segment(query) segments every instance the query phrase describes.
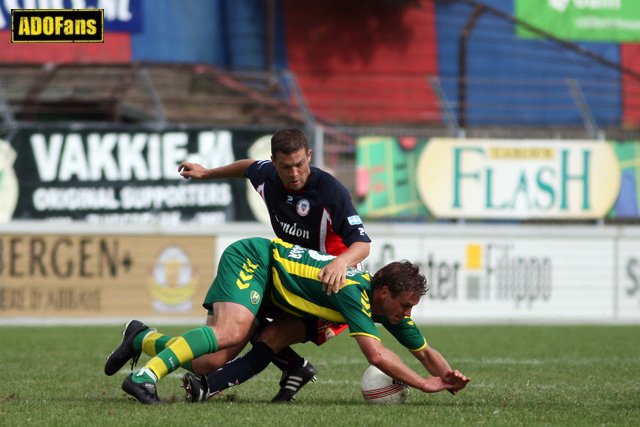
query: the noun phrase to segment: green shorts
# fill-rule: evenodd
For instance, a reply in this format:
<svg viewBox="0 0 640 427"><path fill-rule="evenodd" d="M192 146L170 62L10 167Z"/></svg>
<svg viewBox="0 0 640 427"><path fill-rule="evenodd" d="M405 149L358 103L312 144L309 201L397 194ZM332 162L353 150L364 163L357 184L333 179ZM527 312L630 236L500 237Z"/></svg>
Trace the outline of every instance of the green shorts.
<svg viewBox="0 0 640 427"><path fill-rule="evenodd" d="M233 302L246 307L256 316L267 293L267 288L270 284L271 266L270 240L262 238L249 238L235 242L225 249L219 262L216 276L206 295L203 307L207 309L209 314L213 314L213 302Z"/></svg>

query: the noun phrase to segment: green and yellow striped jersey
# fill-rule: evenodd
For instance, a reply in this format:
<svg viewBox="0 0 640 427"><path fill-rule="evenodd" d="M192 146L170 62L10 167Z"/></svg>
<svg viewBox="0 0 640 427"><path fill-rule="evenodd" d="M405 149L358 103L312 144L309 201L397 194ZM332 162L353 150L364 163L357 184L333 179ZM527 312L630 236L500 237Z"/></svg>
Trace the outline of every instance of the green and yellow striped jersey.
<svg viewBox="0 0 640 427"><path fill-rule="evenodd" d="M390 324L385 317L371 313L370 300L372 292L371 277L368 272L349 267L345 285L338 293L326 294L318 277L319 271L333 260L334 256L311 250L287 243L280 239L274 239L272 243L272 274L273 284L271 296L275 305L285 311L301 317L312 318L316 317L338 323L348 323L351 336L364 335L380 340L375 323L380 323L403 345L414 352L426 347L426 340L413 321L407 317L398 324Z"/></svg>

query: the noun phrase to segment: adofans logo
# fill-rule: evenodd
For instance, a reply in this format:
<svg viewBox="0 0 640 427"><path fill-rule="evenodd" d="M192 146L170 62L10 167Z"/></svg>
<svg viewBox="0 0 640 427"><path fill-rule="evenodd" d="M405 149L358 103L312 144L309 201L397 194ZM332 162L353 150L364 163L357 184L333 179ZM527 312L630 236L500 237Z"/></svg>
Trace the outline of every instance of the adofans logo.
<svg viewBox="0 0 640 427"><path fill-rule="evenodd" d="M12 43L28 42L104 42L104 9L13 9L11 13Z"/></svg>
<svg viewBox="0 0 640 427"><path fill-rule="evenodd" d="M17 178L13 167L16 157L16 153L9 143L0 139L0 223L11 221L17 203L19 190Z"/></svg>

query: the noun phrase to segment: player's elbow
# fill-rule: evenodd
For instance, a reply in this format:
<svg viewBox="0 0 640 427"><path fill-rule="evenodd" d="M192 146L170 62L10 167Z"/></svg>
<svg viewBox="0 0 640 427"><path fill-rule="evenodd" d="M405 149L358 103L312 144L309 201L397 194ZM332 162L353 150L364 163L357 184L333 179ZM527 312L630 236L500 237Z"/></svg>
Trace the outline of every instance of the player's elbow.
<svg viewBox="0 0 640 427"><path fill-rule="evenodd" d="M363 354L371 366L372 365L377 366L385 360L385 355L386 349L379 340L371 336L363 336L356 336L357 341Z"/></svg>
<svg viewBox="0 0 640 427"><path fill-rule="evenodd" d="M371 350L373 351L368 351L364 352L364 354L367 360L370 365L378 366L382 363L383 357L382 352L375 350Z"/></svg>
<svg viewBox="0 0 640 427"><path fill-rule="evenodd" d="M364 243L366 244L362 245L361 253L361 257L363 260L367 258L370 254L370 250L371 246L370 243Z"/></svg>

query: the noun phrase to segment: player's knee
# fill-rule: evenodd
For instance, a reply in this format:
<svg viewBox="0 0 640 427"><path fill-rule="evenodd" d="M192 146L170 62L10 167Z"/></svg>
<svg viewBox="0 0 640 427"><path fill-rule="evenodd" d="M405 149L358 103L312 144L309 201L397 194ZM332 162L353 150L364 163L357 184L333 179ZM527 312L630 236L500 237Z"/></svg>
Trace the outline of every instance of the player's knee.
<svg viewBox="0 0 640 427"><path fill-rule="evenodd" d="M279 339L276 332L271 328L266 328L260 332L258 336L257 341L262 342L269 346L272 350L277 351L278 343Z"/></svg>
<svg viewBox="0 0 640 427"><path fill-rule="evenodd" d="M276 353L280 352L282 350L286 347L297 342L298 341L293 340L290 334L284 334L280 333L276 328L267 328L261 332L259 336L258 341L262 342L268 346L272 350Z"/></svg>

